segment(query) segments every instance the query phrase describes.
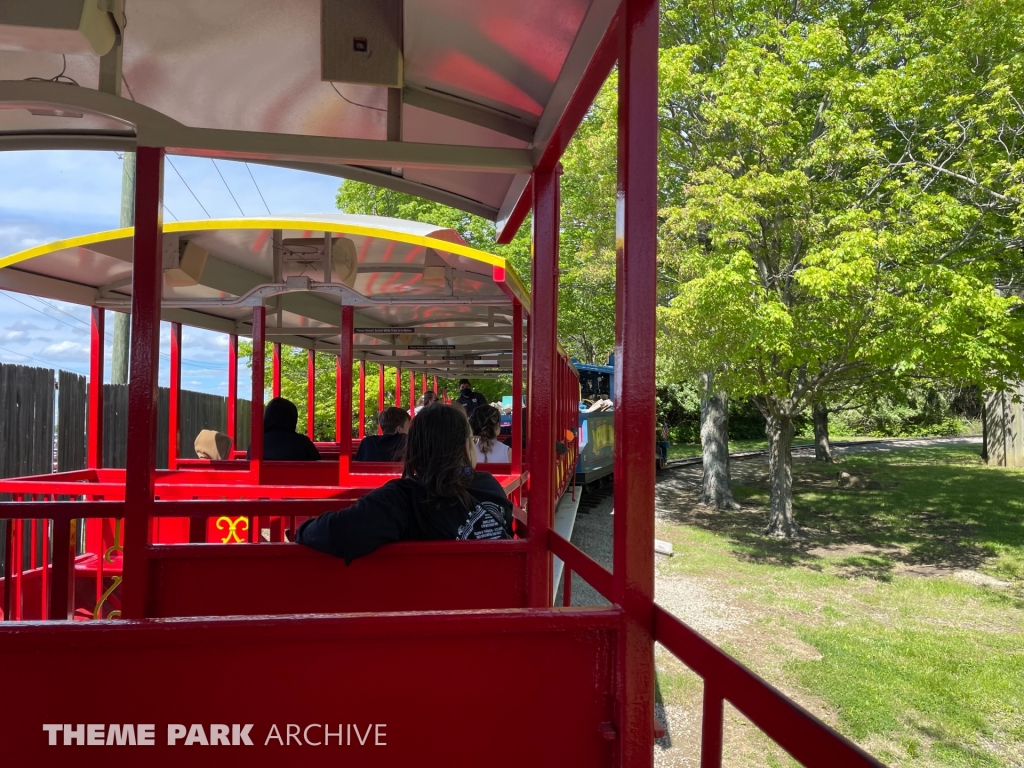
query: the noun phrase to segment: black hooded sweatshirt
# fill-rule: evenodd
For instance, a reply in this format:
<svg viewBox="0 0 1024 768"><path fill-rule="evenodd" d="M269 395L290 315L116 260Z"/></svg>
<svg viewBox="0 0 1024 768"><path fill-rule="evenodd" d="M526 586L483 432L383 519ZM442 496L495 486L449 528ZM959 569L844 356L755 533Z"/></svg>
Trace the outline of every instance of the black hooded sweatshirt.
<svg viewBox="0 0 1024 768"><path fill-rule="evenodd" d="M298 416L296 405L284 398L274 398L267 405L264 412L264 436L263 459L269 461L318 461L321 457L313 442L305 435L295 432ZM251 444L245 458L250 458Z"/></svg>
<svg viewBox="0 0 1024 768"><path fill-rule="evenodd" d="M355 559L369 554L385 544L405 540L511 539L512 505L501 486L493 476L485 472L475 472L468 492L471 498L471 510L456 500L430 501L422 484L414 478L395 479L361 497L353 506L305 521L298 529L296 542L343 559L349 564Z"/></svg>

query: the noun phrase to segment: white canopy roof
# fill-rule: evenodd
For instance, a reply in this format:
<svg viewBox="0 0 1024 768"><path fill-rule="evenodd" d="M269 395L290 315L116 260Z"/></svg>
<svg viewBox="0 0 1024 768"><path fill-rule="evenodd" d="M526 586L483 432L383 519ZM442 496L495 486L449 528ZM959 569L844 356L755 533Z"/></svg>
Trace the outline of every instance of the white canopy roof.
<svg viewBox="0 0 1024 768"><path fill-rule="evenodd" d="M118 79L121 94L101 92L100 58L90 53L68 55L34 50L11 50L19 45L0 40L0 149L55 148L132 149L135 145L163 146L173 153L236 157L366 181L441 202L498 221L509 214L560 123L618 8L614 0L405 0L400 141L388 140L389 88L321 81L320 0L126 0L123 24L123 79Z"/></svg>
<svg viewBox="0 0 1024 768"><path fill-rule="evenodd" d="M164 229L162 319L226 333L252 335L253 306L267 306L267 339L289 345L331 353L340 351L341 305L355 306L355 358L444 375L491 375L511 369L513 299L529 310L529 294L503 258L468 247L455 231L419 223L380 217L328 214L304 216L205 220L167 224ZM0 288L86 305L129 311L133 254L133 229L125 228L41 245L0 259Z"/></svg>

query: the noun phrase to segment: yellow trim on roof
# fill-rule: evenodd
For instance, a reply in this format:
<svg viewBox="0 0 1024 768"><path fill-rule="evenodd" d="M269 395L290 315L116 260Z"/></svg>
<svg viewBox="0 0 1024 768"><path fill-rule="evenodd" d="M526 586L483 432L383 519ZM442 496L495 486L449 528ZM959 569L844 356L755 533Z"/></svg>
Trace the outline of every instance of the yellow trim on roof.
<svg viewBox="0 0 1024 768"><path fill-rule="evenodd" d="M310 230L379 238L438 250L472 259L479 262L504 268L522 286L521 281L504 258L480 250L438 239L394 231L384 228L316 220L305 220L242 218L228 218L166 223L163 229L168 233L225 229L287 229ZM134 227L127 227L58 241L33 247L0 259L0 268L11 266L20 262L66 249L86 246L105 241L134 236Z"/></svg>
<svg viewBox="0 0 1024 768"><path fill-rule="evenodd" d="M33 247L23 251L4 257L0 258L0 268L7 267L36 257L46 255L61 250L85 246L105 241L132 237L134 233L134 227L128 227L115 230L111 230L57 241Z"/></svg>

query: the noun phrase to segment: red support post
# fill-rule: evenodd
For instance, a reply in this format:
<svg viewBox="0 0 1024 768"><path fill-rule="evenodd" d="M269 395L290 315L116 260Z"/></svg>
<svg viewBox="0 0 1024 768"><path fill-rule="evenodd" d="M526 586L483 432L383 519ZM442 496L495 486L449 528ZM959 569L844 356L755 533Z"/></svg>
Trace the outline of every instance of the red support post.
<svg viewBox="0 0 1024 768"><path fill-rule="evenodd" d="M426 394L428 387L428 377L426 372L423 372L422 375L421 394Z"/></svg>
<svg viewBox="0 0 1024 768"><path fill-rule="evenodd" d="M251 404L250 472L252 482L257 485L262 483L264 435L263 426L263 418L265 390L265 358L266 310L264 306L253 307L252 340L253 357L252 366Z"/></svg>
<svg viewBox="0 0 1024 768"><path fill-rule="evenodd" d="M401 407L402 372L400 367L396 368L395 387L395 407Z"/></svg>
<svg viewBox="0 0 1024 768"><path fill-rule="evenodd" d="M307 355L307 435L310 440L314 440L315 414L315 382L316 378L315 357L315 350L309 349Z"/></svg>
<svg viewBox="0 0 1024 768"><path fill-rule="evenodd" d="M559 218L559 169L535 171L533 180L534 200L533 236L534 255L531 286L533 312L531 320L536 330L532 337L529 414L531 441L529 447L531 472L528 505L528 536L534 544L530 554L528 568L528 605L532 607L550 607L552 596L552 561L547 546L548 533L553 524L556 488L555 483L554 420L557 413L557 392L556 387Z"/></svg>
<svg viewBox="0 0 1024 768"><path fill-rule="evenodd" d="M410 414L414 413L416 405L415 378L415 370L409 370L409 408Z"/></svg>
<svg viewBox="0 0 1024 768"><path fill-rule="evenodd" d="M342 395L342 365L340 353L336 358L335 382L336 386L335 393L335 443L340 445L342 433L342 412L343 408Z"/></svg>
<svg viewBox="0 0 1024 768"><path fill-rule="evenodd" d="M511 446L511 470L513 475L522 475L522 451L523 443L522 428L523 340L522 332L523 328L523 306L518 302L514 302L513 311L513 327L512 331L513 341L512 383Z"/></svg>
<svg viewBox="0 0 1024 768"><path fill-rule="evenodd" d="M339 357L339 365L341 369L341 400L340 404L341 420L339 440L340 453L339 460L339 485L346 486L348 481L351 457L352 439L352 371L354 351L354 306L342 306L341 331L341 353Z"/></svg>
<svg viewBox="0 0 1024 768"><path fill-rule="evenodd" d="M434 376L433 377L433 391L435 395L438 394L438 380L436 375Z"/></svg>
<svg viewBox="0 0 1024 768"><path fill-rule="evenodd" d="M618 764L633 766L653 765L654 659L653 653L655 434L655 313L656 301L659 4L656 0L623 0L619 24L617 252L616 257L616 318L614 420L614 461L613 602L623 607L625 616L617 647L619 719Z"/></svg>
<svg viewBox="0 0 1024 768"><path fill-rule="evenodd" d="M360 360L359 365L359 389L358 436L361 441L365 436L365 411L366 389L366 364L365 360Z"/></svg>
<svg viewBox="0 0 1024 768"><path fill-rule="evenodd" d="M128 400L128 420L122 598L122 616L127 619L144 619L148 588L149 569L145 557L155 490L160 315L163 246L162 209L164 149L139 146L136 153L136 178L134 202L134 230Z"/></svg>
<svg viewBox="0 0 1024 768"><path fill-rule="evenodd" d="M378 417L385 407L385 368L383 364L378 364L378 396L377 413ZM382 434L381 430L378 425L378 434Z"/></svg>
<svg viewBox="0 0 1024 768"><path fill-rule="evenodd" d="M228 380L227 407L227 434L232 440L232 448L236 450L240 447L235 444L237 439L237 431L238 369L238 334L229 334L229 343Z"/></svg>
<svg viewBox="0 0 1024 768"><path fill-rule="evenodd" d="M273 343L272 348L273 359L272 366L272 397L276 398L281 396L282 368L281 369L282 362L281 358L282 352L282 348L280 343Z"/></svg>
<svg viewBox="0 0 1024 768"><path fill-rule="evenodd" d="M180 402L181 380L181 350L182 328L181 323L172 322L170 332L170 366L169 389L168 426L168 469L177 469L177 461L180 449Z"/></svg>
<svg viewBox="0 0 1024 768"><path fill-rule="evenodd" d="M102 468L103 426L103 388L104 364L105 310L98 307L92 307L90 355L90 369L88 399L88 458L87 467L96 469Z"/></svg>

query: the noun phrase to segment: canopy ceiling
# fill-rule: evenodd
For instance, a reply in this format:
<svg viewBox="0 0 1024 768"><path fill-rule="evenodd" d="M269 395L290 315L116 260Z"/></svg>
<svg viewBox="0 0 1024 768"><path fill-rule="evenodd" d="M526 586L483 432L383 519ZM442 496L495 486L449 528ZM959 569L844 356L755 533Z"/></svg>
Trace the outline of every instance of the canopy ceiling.
<svg viewBox="0 0 1024 768"><path fill-rule="evenodd" d="M552 141L562 141L560 125L618 10L613 0L404 0L404 80L400 101L389 114L389 88L322 81L320 62L320 0L126 0L123 36L123 79L116 78L121 94L101 92L100 58L90 53L66 55L42 51L0 50L0 149L53 148L131 149L137 144L167 147L171 153L235 157L366 181L434 200L495 220L506 219L528 185L529 175ZM396 120L400 131L389 140L389 120ZM62 83L47 81L63 71Z"/></svg>
<svg viewBox="0 0 1024 768"><path fill-rule="evenodd" d="M339 353L341 305L355 306L355 358L447 376L487 376L511 369L513 297L529 312L529 294L504 259L468 247L455 231L396 219L338 214L331 215L176 222L165 226L162 319L210 330L247 335L252 334L253 306L266 306L268 340L329 353ZM130 305L134 230L127 228L42 245L0 259L0 288L86 305L129 311ZM189 247L202 258L187 264ZM344 254L353 254L355 264L345 264ZM329 246L331 261L324 259Z"/></svg>

